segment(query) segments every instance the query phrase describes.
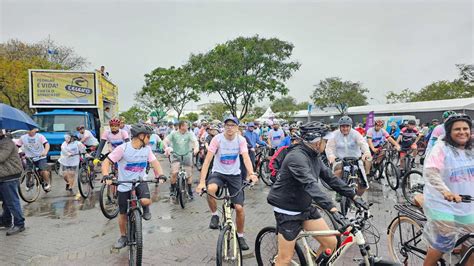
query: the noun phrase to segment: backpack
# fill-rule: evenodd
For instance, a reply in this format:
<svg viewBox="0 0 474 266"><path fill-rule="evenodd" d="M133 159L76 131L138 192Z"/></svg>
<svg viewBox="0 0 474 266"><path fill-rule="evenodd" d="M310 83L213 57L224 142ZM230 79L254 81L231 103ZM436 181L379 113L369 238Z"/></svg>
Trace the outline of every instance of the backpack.
<svg viewBox="0 0 474 266"><path fill-rule="evenodd" d="M289 146L283 146L276 151L271 158L269 162L269 168L271 172L271 176L270 179L274 182L276 178L279 169L281 168L283 161L289 150L288 149Z"/></svg>

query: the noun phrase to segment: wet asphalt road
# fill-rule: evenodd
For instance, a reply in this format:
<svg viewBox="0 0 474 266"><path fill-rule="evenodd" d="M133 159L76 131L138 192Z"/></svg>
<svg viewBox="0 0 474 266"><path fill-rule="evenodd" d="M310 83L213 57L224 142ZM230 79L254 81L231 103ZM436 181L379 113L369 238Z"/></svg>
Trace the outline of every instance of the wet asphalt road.
<svg viewBox="0 0 474 266"><path fill-rule="evenodd" d="M119 235L117 220L109 220L102 215L98 200L98 185L93 196L85 200L76 195L71 195L64 190L64 182L60 177L55 175L53 180L53 191L47 194L42 192L36 203L26 204L22 203L26 221L26 230L18 235L6 237L4 232L0 231L0 264L5 265L19 264L62 265L126 265L128 261L128 253L126 249L118 251L111 248ZM216 244L219 231L208 229L210 216L205 199L198 196L183 209L169 200L169 183L157 187L150 185L153 203L151 208L153 220L143 222L144 242L144 265L204 265L215 264L215 256ZM393 208L393 204L405 202L400 192L396 192L387 187L384 179L381 184L372 182L371 187L365 198L375 204L370 208L373 215L372 223L377 230L381 241L371 249L384 258L389 258L387 246L386 228L397 213ZM246 238L251 250L244 253L244 265L256 265L256 261L253 253L255 238L260 228L275 224L272 208L266 202L266 197L270 189L261 183L246 192ZM344 257L344 262L340 265L355 265L353 259L359 256L357 248L351 247ZM168 160L164 158L159 159L166 173L170 172ZM193 174L197 181L198 172ZM373 241L372 237L368 240Z"/></svg>

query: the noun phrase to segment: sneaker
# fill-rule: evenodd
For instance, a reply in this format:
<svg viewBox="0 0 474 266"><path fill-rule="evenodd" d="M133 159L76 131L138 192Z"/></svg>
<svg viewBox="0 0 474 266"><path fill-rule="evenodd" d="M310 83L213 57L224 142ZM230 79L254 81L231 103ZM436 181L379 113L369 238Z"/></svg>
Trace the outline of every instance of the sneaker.
<svg viewBox="0 0 474 266"><path fill-rule="evenodd" d="M218 229L219 225L219 217L218 215L214 215L211 217L211 221L209 227L211 229Z"/></svg>
<svg viewBox="0 0 474 266"><path fill-rule="evenodd" d="M7 236L14 235L21 232L25 230L24 224L23 226L17 226L11 227L11 228L7 230L6 234Z"/></svg>
<svg viewBox="0 0 474 266"><path fill-rule="evenodd" d="M0 222L0 228L10 228L14 225L10 222L11 223L4 222Z"/></svg>
<svg viewBox="0 0 474 266"><path fill-rule="evenodd" d="M143 206L143 216L142 214L143 219L148 221L149 220L151 219L151 215L150 211L149 206Z"/></svg>
<svg viewBox="0 0 474 266"><path fill-rule="evenodd" d="M44 183L43 188L45 192L50 192L51 191L51 187L48 183Z"/></svg>
<svg viewBox="0 0 474 266"><path fill-rule="evenodd" d="M121 236L114 245L115 250L116 249L119 249L124 248L127 244L127 237L125 236Z"/></svg>
<svg viewBox="0 0 474 266"><path fill-rule="evenodd" d="M249 247L246 242L244 238L245 237L238 237L238 241L241 249L244 250L249 250Z"/></svg>

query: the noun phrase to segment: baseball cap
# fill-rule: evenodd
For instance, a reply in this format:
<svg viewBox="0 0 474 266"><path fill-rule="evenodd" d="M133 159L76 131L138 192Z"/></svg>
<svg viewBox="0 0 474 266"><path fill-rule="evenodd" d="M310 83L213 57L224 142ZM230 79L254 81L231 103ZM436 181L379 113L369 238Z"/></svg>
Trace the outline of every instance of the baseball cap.
<svg viewBox="0 0 474 266"><path fill-rule="evenodd" d="M231 116L227 117L224 121L225 124L227 121L231 121L238 125L239 125L239 121L236 117Z"/></svg>

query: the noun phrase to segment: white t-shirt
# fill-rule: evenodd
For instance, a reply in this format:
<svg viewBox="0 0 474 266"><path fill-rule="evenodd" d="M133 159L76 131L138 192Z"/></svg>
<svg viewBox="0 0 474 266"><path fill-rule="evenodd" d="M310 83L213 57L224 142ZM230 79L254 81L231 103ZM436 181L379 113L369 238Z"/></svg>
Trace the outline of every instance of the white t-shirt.
<svg viewBox="0 0 474 266"><path fill-rule="evenodd" d="M138 180L141 176L145 180L147 175L146 170L147 164L152 162L157 159L149 146L145 146L144 148L138 149L133 148L132 144L129 142L121 145L114 149L114 151L109 154L108 157L111 161L118 164L118 181L130 181L134 179ZM120 184L118 187L118 191L122 192L126 192L131 190L133 184Z"/></svg>
<svg viewBox="0 0 474 266"><path fill-rule="evenodd" d="M272 147L274 148L278 147L281 142L284 138L284 131L280 128L277 130L271 129L268 134Z"/></svg>
<svg viewBox="0 0 474 266"><path fill-rule="evenodd" d="M61 156L59 160L60 164L66 166L78 166L80 161L80 152L84 153L85 151L85 147L81 142L77 141L75 141L68 143L66 141L62 143L61 148ZM68 157L68 153L73 155Z"/></svg>
<svg viewBox="0 0 474 266"><path fill-rule="evenodd" d="M120 145L124 143L126 139L129 139L129 135L128 134L125 130L119 129L119 132L116 134L114 134L109 130L104 131L101 137L101 139L107 141L110 145L109 150L111 151L113 150Z"/></svg>
<svg viewBox="0 0 474 266"><path fill-rule="evenodd" d="M150 139L149 144L152 149L152 151L156 151L157 149L157 145L160 141L161 143L161 138L156 134L152 134L150 137Z"/></svg>
<svg viewBox="0 0 474 266"><path fill-rule="evenodd" d="M44 151L44 145L48 142L45 137L41 134L40 133L36 133L33 137L31 137L27 134L21 136L18 142L18 145L22 146L22 149L25 153L26 157L30 158L39 157Z"/></svg>
<svg viewBox="0 0 474 266"><path fill-rule="evenodd" d="M99 144L98 141L89 130L85 130L84 134L78 133L78 136L80 140L85 139L83 143L84 145L89 146L96 146Z"/></svg>
<svg viewBox="0 0 474 266"><path fill-rule="evenodd" d="M244 153L248 153L247 144L245 138L239 135L236 135L233 140L227 140L223 133L217 135L212 139L210 144L208 148L209 151L215 154L213 165L212 172L216 172L227 175L240 175L241 172L240 167L240 162L239 155Z"/></svg>
<svg viewBox="0 0 474 266"><path fill-rule="evenodd" d="M367 132L367 138L371 137L374 147L376 147L380 145L385 143L386 141L390 136L386 130L382 128L378 131L375 131L375 128L369 128Z"/></svg>

